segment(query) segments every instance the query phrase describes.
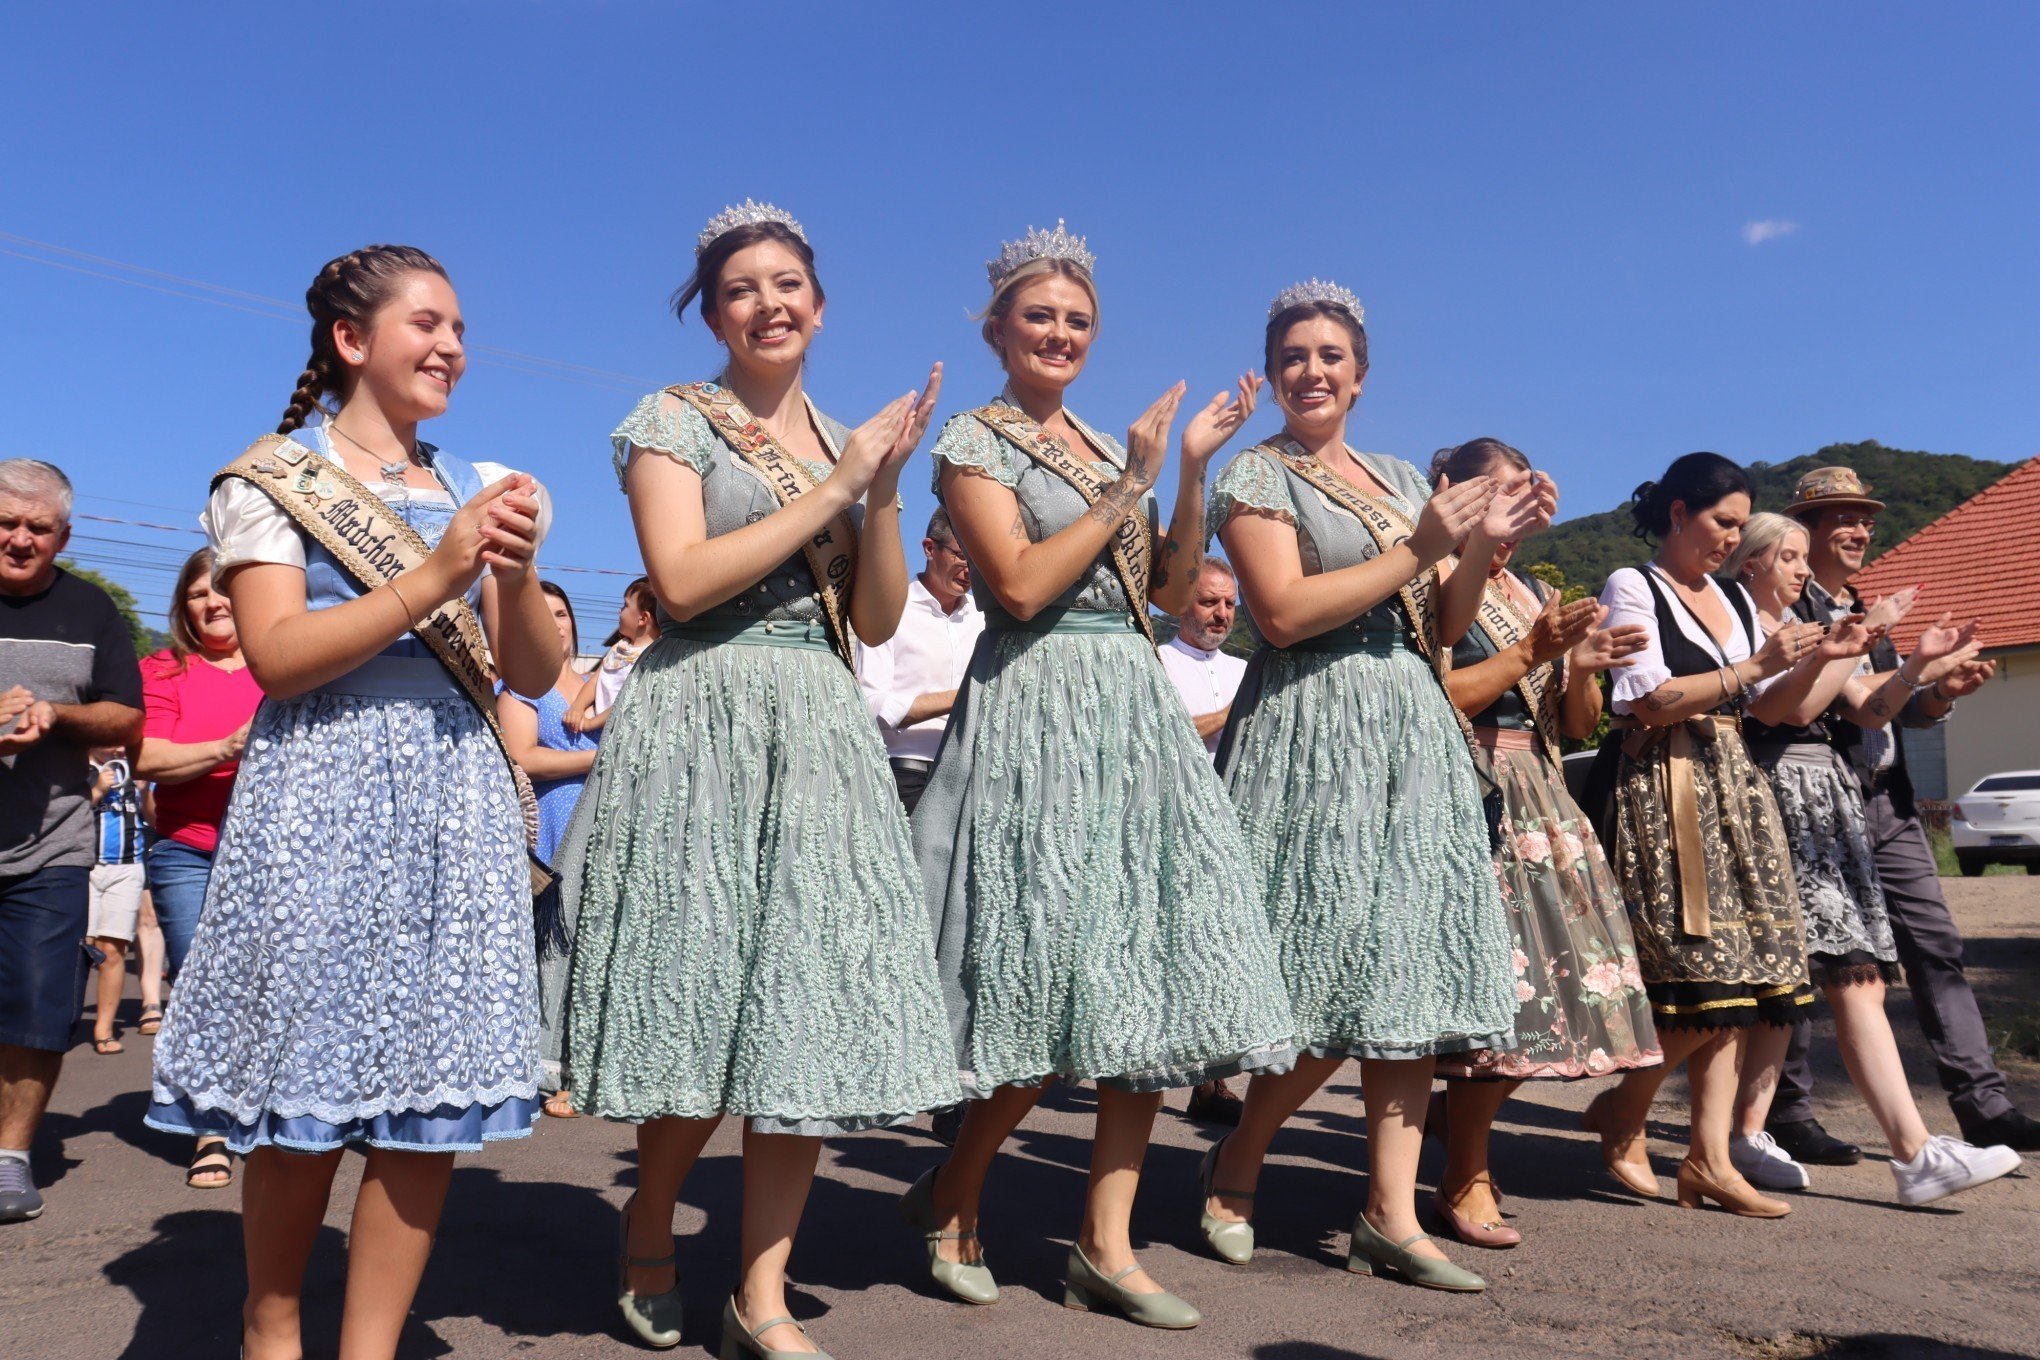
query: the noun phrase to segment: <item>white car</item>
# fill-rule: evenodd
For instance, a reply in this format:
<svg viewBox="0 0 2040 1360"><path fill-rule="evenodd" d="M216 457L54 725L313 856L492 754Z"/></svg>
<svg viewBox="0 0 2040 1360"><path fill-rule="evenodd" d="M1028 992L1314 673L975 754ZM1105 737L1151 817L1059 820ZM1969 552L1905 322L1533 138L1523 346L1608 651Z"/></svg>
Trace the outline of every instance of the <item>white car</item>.
<svg viewBox="0 0 2040 1360"><path fill-rule="evenodd" d="M1951 810L1950 833L1957 861L1964 876L1978 876L1991 863L2023 863L2029 874L2040 873L2040 771L2013 771L1989 775L1960 797Z"/></svg>

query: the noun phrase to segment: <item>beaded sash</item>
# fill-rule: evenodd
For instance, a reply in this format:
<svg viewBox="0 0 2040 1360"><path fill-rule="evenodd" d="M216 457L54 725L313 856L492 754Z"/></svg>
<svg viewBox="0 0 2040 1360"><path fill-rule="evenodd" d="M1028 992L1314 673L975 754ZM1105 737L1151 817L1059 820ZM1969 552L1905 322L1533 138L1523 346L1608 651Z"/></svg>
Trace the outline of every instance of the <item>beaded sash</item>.
<svg viewBox="0 0 2040 1360"><path fill-rule="evenodd" d="M694 407L746 464L761 474L783 507L819 485L819 481L798 458L786 452L732 391L715 383L690 383L671 386L664 390ZM802 548L815 581L833 649L844 663L854 669L855 653L849 618L849 603L856 570L857 536L847 513L832 517ZM832 455L839 453L828 438L818 412L802 394L813 426Z"/></svg>
<svg viewBox="0 0 2040 1360"><path fill-rule="evenodd" d="M367 592L426 562L433 549L415 530L340 464L285 436L271 433L260 437L212 478L212 488L232 477L257 488L332 557ZM490 653L479 620L465 597L455 597L432 610L410 630L451 674L481 717L507 762L523 814L534 897L553 884L553 874L528 850L537 843L538 805L528 778L512 757L497 719Z"/></svg>
<svg viewBox="0 0 2040 1360"><path fill-rule="evenodd" d="M1018 408L998 402L974 410L970 414L1076 490L1088 505L1095 505L1112 482L1075 456L1067 445ZM1157 642L1148 615L1149 588L1153 557L1152 531L1138 505L1114 527L1107 554L1125 592L1135 624L1151 647ZM1103 440L1074 416L1064 412L1072 425L1089 440L1103 449Z"/></svg>

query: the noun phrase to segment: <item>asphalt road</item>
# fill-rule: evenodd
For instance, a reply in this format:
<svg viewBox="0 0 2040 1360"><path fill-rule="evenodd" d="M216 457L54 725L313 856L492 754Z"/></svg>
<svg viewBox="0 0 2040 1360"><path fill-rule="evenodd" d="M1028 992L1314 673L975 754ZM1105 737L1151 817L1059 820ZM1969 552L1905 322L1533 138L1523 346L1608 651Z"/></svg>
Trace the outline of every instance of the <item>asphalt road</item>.
<svg viewBox="0 0 2040 1360"><path fill-rule="evenodd" d="M1503 1110L1494 1164L1526 1244L1509 1253L1451 1250L1491 1279L1486 1295L1454 1297L1343 1271L1346 1230L1363 1194L1364 1139L1355 1068L1348 1068L1284 1133L1263 1183L1257 1260L1238 1270L1205 1255L1196 1236L1195 1165L1213 1132L1169 1113L1160 1120L1134 1225L1148 1269L1203 1310L1207 1322L1193 1333L1161 1333L1061 1308L1059 1269L1080 1208L1090 1109L1087 1091L1057 1092L1018 1134L986 1197L986 1248L1006 1295L991 1309L947 1303L920 1282L919 1245L895 1220L892 1201L940 1152L922 1132L873 1133L830 1143L792 1262L795 1310L836 1357L1145 1357L1310 1360L1409 1357L1989 1357L2040 1354L2040 1185L2017 1176L1925 1210L1898 1209L1884 1161L1820 1170L1788 1219L1763 1223L1634 1200L1614 1191L1575 1115L1599 1083L1534 1086ZM13 1359L233 1357L242 1280L237 1190L196 1192L182 1186L183 1144L143 1128L150 1041L129 1031L118 1058L75 1049L34 1152L49 1208L37 1222L0 1227L0 1355ZM404 1357L625 1357L636 1352L613 1312L615 1219L635 1175L630 1129L583 1119L542 1122L534 1138L461 1161L437 1247L401 1350ZM1945 881L1968 936L1971 969L1990 1017L2040 1004L2040 877ZM721 1298L730 1286L739 1212L737 1130L724 1127L691 1180L675 1225L692 1316L680 1357L713 1353ZM307 1284L308 1356L335 1353L347 1215L361 1162L347 1158ZM1830 1129L1875 1150L1879 1133L1844 1081L1823 1017L1821 1111ZM1954 1132L1902 989L1890 1006L1930 1128ZM1660 1138L1682 1135L1684 1090L1675 1078L1658 1110ZM2008 1064L2024 1107L2040 1114L2040 1065ZM1677 1143L1658 1143L1667 1192Z"/></svg>

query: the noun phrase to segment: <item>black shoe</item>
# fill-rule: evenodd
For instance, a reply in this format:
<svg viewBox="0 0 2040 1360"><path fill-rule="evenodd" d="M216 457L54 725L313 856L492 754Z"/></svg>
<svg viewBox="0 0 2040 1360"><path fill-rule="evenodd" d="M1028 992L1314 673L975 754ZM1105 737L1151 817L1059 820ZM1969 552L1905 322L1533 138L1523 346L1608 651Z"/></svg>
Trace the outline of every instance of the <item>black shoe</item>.
<svg viewBox="0 0 2040 1360"><path fill-rule="evenodd" d="M1766 1128L1781 1149L1795 1162L1812 1165L1844 1166L1858 1164L1863 1158L1861 1148L1829 1135L1816 1119L1767 1123Z"/></svg>
<svg viewBox="0 0 2040 1360"><path fill-rule="evenodd" d="M2010 1109L1988 1120L1960 1121L1963 1140L1977 1146L2004 1145L2021 1152L2040 1151L2040 1122L2015 1109Z"/></svg>
<svg viewBox="0 0 2040 1360"><path fill-rule="evenodd" d="M930 1131L932 1136L941 1143L953 1146L960 1130L967 1107L964 1102L932 1113L930 1121Z"/></svg>
<svg viewBox="0 0 2040 1360"><path fill-rule="evenodd" d="M1244 1108L1243 1100L1231 1091L1222 1079L1201 1084L1192 1090L1186 1108L1186 1114L1190 1119L1226 1126L1237 1126Z"/></svg>

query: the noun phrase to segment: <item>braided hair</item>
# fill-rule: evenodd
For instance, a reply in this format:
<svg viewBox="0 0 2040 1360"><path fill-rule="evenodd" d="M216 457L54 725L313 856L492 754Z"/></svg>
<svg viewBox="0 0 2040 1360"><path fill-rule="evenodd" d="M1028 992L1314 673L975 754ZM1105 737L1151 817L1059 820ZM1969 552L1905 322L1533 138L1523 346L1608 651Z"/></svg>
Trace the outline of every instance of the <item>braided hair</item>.
<svg viewBox="0 0 2040 1360"><path fill-rule="evenodd" d="M370 245L326 262L306 292L306 306L312 318L311 353L276 432L287 435L304 425L314 411L324 410L320 399L327 394L343 396L344 368L332 337L335 323L344 319L365 332L377 310L388 301L404 274L427 271L445 277L445 268L429 254L414 247L395 245Z"/></svg>

